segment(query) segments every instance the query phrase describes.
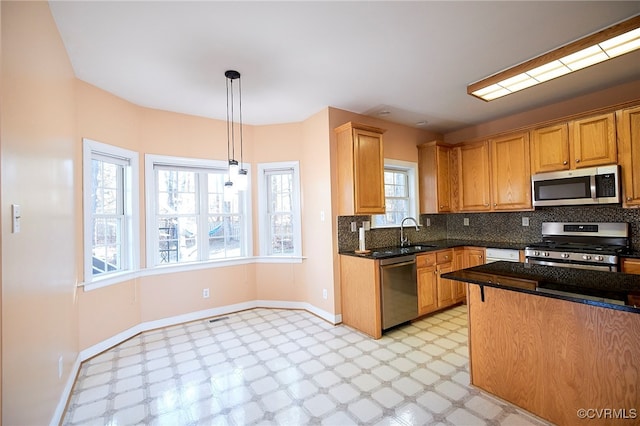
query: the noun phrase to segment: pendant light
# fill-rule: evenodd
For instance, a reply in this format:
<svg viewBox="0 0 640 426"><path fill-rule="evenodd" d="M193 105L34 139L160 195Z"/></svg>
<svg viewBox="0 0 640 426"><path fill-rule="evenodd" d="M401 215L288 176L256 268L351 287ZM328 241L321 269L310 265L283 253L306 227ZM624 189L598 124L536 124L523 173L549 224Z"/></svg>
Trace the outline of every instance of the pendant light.
<svg viewBox="0 0 640 426"><path fill-rule="evenodd" d="M227 92L227 132L228 152L229 180L225 184L225 189L245 190L247 186L248 171L242 167L243 155L243 136L242 113L242 101L240 77L240 72L233 70L228 70L225 72ZM234 98L234 80L238 82L238 123L240 151L240 164L235 157L235 145L236 127L235 116L236 112Z"/></svg>

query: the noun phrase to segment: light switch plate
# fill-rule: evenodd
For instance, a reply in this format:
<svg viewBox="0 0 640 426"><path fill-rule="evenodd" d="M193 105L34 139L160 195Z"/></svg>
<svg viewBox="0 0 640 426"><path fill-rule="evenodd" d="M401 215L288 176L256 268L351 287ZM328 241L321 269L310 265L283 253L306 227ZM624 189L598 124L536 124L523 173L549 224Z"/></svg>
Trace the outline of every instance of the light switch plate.
<svg viewBox="0 0 640 426"><path fill-rule="evenodd" d="M363 221L363 226L365 230L365 231L369 231L371 229L370 226L370 221Z"/></svg>
<svg viewBox="0 0 640 426"><path fill-rule="evenodd" d="M522 217L522 226L524 226L528 227L529 225L529 217Z"/></svg>
<svg viewBox="0 0 640 426"><path fill-rule="evenodd" d="M463 225L465 226L469 226L469 218L463 218Z"/></svg>
<svg viewBox="0 0 640 426"><path fill-rule="evenodd" d="M20 221L21 223L21 209L20 205L16 204L12 204L12 232L15 233L19 233L20 231L21 226Z"/></svg>
<svg viewBox="0 0 640 426"><path fill-rule="evenodd" d="M353 221L355 222L351 222L350 225L351 232L357 232L357 222Z"/></svg>

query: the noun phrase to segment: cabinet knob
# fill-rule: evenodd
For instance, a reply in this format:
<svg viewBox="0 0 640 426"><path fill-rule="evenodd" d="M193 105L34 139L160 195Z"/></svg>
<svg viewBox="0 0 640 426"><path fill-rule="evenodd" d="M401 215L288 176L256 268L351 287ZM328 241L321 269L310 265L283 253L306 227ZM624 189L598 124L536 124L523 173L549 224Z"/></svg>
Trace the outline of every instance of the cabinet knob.
<svg viewBox="0 0 640 426"><path fill-rule="evenodd" d="M498 206L497 205L497 203L494 203L494 207Z"/></svg>
<svg viewBox="0 0 640 426"><path fill-rule="evenodd" d="M563 160L563 165L567 165L568 162L565 160L564 162Z"/></svg>
<svg viewBox="0 0 640 426"><path fill-rule="evenodd" d="M580 159L576 159L575 162L578 163L580 162Z"/></svg>
<svg viewBox="0 0 640 426"><path fill-rule="evenodd" d="M437 275L438 271L434 271L434 274Z"/></svg>
<svg viewBox="0 0 640 426"><path fill-rule="evenodd" d="M483 205L486 207L487 207L490 205L487 203Z"/></svg>
<svg viewBox="0 0 640 426"><path fill-rule="evenodd" d="M444 207L441 205L438 207L441 209Z"/></svg>
<svg viewBox="0 0 640 426"><path fill-rule="evenodd" d="M445 255L445 259L449 259L449 256L447 255Z"/></svg>
<svg viewBox="0 0 640 426"><path fill-rule="evenodd" d="M479 259L482 259L484 257L481 255L479 255Z"/></svg>
<svg viewBox="0 0 640 426"><path fill-rule="evenodd" d="M626 199L627 201L631 201L633 199L631 197L627 197Z"/></svg>

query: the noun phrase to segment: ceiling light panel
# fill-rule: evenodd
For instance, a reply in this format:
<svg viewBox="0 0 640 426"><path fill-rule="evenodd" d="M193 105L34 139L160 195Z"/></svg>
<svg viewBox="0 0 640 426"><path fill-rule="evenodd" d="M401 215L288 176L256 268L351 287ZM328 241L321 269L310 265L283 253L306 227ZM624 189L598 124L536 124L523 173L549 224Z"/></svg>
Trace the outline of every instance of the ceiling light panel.
<svg viewBox="0 0 640 426"><path fill-rule="evenodd" d="M486 101L492 100L596 64L635 50L640 48L640 14L624 21L532 59L467 86L467 93Z"/></svg>

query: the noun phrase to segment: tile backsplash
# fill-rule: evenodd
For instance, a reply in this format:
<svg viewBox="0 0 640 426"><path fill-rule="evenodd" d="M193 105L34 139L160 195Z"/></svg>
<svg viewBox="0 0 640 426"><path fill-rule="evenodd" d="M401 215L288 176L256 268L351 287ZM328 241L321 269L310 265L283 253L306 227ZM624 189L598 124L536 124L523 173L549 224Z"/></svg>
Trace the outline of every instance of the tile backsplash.
<svg viewBox="0 0 640 426"><path fill-rule="evenodd" d="M539 208L534 211L524 212L464 213L430 215L420 215L421 226L418 232L411 226L405 226L405 231L411 243L425 242L446 239L453 239L521 243L525 244L539 241L541 237L541 226L543 222L626 222L630 224L631 245L634 250L640 251L640 209L624 209L617 205L600 206L556 207ZM351 232L351 222L356 222L356 228L362 227L362 222L371 220L371 216L338 216L338 242L340 251L351 251L358 248L358 232ZM375 248L400 245L400 230L396 228L373 228L365 234L366 248ZM523 226L523 218L527 218L530 226ZM428 218L431 226L425 226ZM465 218L469 220L465 227Z"/></svg>

